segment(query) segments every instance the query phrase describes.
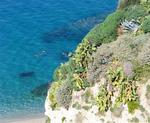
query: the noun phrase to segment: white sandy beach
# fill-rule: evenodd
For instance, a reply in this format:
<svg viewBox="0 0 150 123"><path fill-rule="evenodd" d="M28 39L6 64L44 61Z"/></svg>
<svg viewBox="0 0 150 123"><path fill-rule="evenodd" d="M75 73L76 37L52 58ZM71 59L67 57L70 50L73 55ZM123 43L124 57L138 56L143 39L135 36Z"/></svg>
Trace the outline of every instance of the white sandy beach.
<svg viewBox="0 0 150 123"><path fill-rule="evenodd" d="M34 119L25 119L24 121L24 119L12 122L8 122L11 123L45 123L45 120L47 119L43 118L36 118Z"/></svg>
<svg viewBox="0 0 150 123"><path fill-rule="evenodd" d="M29 118L25 118L15 119L9 120L11 119L7 120L3 120L1 121L0 119L0 123L45 123L46 119L46 117L44 116L38 116L40 117Z"/></svg>

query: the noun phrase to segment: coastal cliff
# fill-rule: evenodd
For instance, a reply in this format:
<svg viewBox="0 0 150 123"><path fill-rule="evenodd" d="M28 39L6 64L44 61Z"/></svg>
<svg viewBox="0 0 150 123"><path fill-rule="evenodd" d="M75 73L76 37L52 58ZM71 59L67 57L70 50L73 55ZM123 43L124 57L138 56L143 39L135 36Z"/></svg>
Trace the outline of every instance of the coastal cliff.
<svg viewBox="0 0 150 123"><path fill-rule="evenodd" d="M70 56L69 61L63 64L56 69L53 76L53 82L49 89L45 103L45 114L48 118L47 123L119 123L135 123L139 122L146 123L150 123L150 0L120 0L119 2L118 9L113 13L108 16L103 23L97 25L89 32L78 46L74 53Z"/></svg>

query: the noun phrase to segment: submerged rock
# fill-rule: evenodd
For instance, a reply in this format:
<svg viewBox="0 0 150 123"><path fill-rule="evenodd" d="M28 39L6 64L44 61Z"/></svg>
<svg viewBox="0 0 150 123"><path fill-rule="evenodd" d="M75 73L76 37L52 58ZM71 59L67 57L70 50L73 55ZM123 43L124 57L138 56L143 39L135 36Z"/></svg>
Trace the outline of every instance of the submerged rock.
<svg viewBox="0 0 150 123"><path fill-rule="evenodd" d="M101 18L103 17L99 16L93 16L95 17L90 17L79 20L61 27L56 29L49 32L44 33L42 37L43 42L50 43L55 40L60 38L64 38L68 40L82 39L85 34L93 27L97 24L101 22L102 19Z"/></svg>
<svg viewBox="0 0 150 123"><path fill-rule="evenodd" d="M68 40L71 40L80 36L80 32L77 32L76 30L76 32L72 29L64 27L56 29L54 31L48 32L43 34L42 38L43 42L48 43L50 43L55 40L62 38L64 38Z"/></svg>
<svg viewBox="0 0 150 123"><path fill-rule="evenodd" d="M35 72L31 71L27 72L25 72L19 73L19 77L23 78L28 77L33 77L35 74Z"/></svg>
<svg viewBox="0 0 150 123"><path fill-rule="evenodd" d="M33 95L38 97L39 96L46 96L49 86L49 83L44 83L46 84L43 84L33 89L31 92Z"/></svg>

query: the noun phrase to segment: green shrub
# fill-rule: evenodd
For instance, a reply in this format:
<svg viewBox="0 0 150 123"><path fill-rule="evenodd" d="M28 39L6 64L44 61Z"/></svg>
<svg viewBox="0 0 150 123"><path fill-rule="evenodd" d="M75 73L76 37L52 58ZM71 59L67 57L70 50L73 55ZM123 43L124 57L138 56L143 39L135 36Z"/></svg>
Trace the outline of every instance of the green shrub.
<svg viewBox="0 0 150 123"><path fill-rule="evenodd" d="M150 31L150 16L149 16L143 21L142 26L142 28L145 33L149 33Z"/></svg>
<svg viewBox="0 0 150 123"><path fill-rule="evenodd" d="M150 117L148 115L148 119L147 117L148 120L148 123L150 123Z"/></svg>
<svg viewBox="0 0 150 123"><path fill-rule="evenodd" d="M141 105L140 104L139 108L141 112L145 112L147 110Z"/></svg>
<svg viewBox="0 0 150 123"><path fill-rule="evenodd" d="M91 90L86 90L84 94L82 95L82 99L87 103L91 103L92 101L93 99L94 101L94 97L90 91Z"/></svg>
<svg viewBox="0 0 150 123"><path fill-rule="evenodd" d="M122 115L123 108L122 104L120 107L114 107L110 108L110 110L114 116L119 117Z"/></svg>
<svg viewBox="0 0 150 123"><path fill-rule="evenodd" d="M134 81L130 81L126 80L125 81L124 80L118 89L120 90L120 93L115 102L115 106L117 107L121 105L122 104L127 104L127 106L129 102L129 106L134 103L134 102L138 100L137 89L136 83ZM132 113L132 109L130 110L129 108L129 113L131 111ZM134 110L134 107L133 108Z"/></svg>
<svg viewBox="0 0 150 123"><path fill-rule="evenodd" d="M82 109L81 108L81 104L80 106L79 102L75 102L72 106L72 107L77 109L78 110Z"/></svg>
<svg viewBox="0 0 150 123"><path fill-rule="evenodd" d="M129 113L134 113L134 111L140 107L139 102L137 101L130 101L126 104L128 105L128 109Z"/></svg>
<svg viewBox="0 0 150 123"><path fill-rule="evenodd" d="M76 65L72 59L69 60L69 61L63 64L60 64L62 65L58 67L55 71L53 75L53 80L55 81L59 81L66 80L68 76L69 75L75 72L76 68Z"/></svg>
<svg viewBox="0 0 150 123"><path fill-rule="evenodd" d="M114 61L107 73L108 73L109 80L111 84L112 84L115 89L119 91L119 94L115 101L115 107L119 107L122 105L120 104L125 104L129 105L129 112L132 112L133 109L136 108L136 105L135 106L135 107L134 106L132 110L130 107L132 104L136 104L135 102L137 102L138 99L137 90L136 82L135 82L134 78L129 79L128 77L124 75L125 73L123 71L122 67L120 65L122 64L118 61Z"/></svg>
<svg viewBox="0 0 150 123"><path fill-rule="evenodd" d="M145 17L147 14L148 16L147 10L145 9L146 8L141 5L133 5L135 6L130 6L124 9L123 11L124 15L124 19L130 20L135 19L136 20L140 18Z"/></svg>
<svg viewBox="0 0 150 123"><path fill-rule="evenodd" d="M92 106L82 106L83 109L87 111L92 108L90 107Z"/></svg>
<svg viewBox="0 0 150 123"><path fill-rule="evenodd" d="M107 74L108 72L108 76L109 80L113 86L120 87L120 86L124 80L125 78L123 71L124 70L120 67L116 68L111 67L108 71Z"/></svg>
<svg viewBox="0 0 150 123"><path fill-rule="evenodd" d="M143 3L142 0L141 1L141 3L144 8L145 6L145 8L147 11L147 13L150 13L150 0L143 0Z"/></svg>
<svg viewBox="0 0 150 123"><path fill-rule="evenodd" d="M139 123L139 119L137 117L133 117L133 118L129 120L129 123Z"/></svg>
<svg viewBox="0 0 150 123"><path fill-rule="evenodd" d="M94 42L92 45L86 38L84 39L83 40L78 46L76 50L74 56L73 54L73 59L78 67L78 68L82 68L85 69L86 68L88 63L91 58L91 56L94 50L95 52L96 50L96 48Z"/></svg>
<svg viewBox="0 0 150 123"><path fill-rule="evenodd" d="M54 80L57 81L68 81L71 85L73 89L73 90L77 90L78 91L82 89L86 89L84 88L89 87L89 83L86 80L86 73L84 72L85 70L84 68L79 66L80 65L76 65L75 61L71 58L68 63L67 61L64 65L63 63L59 68L57 68L53 76Z"/></svg>
<svg viewBox="0 0 150 123"><path fill-rule="evenodd" d="M49 90L49 100L51 101L51 105L52 109L54 109L58 107L57 99L56 98L56 94L58 89L61 85L61 83L59 82L53 82L51 85L50 89Z"/></svg>
<svg viewBox="0 0 150 123"><path fill-rule="evenodd" d="M45 122L46 123L51 123L51 120L48 116Z"/></svg>
<svg viewBox="0 0 150 123"><path fill-rule="evenodd" d="M130 5L133 5L141 3L140 2L140 0L119 0L118 9L123 9Z"/></svg>
<svg viewBox="0 0 150 123"><path fill-rule="evenodd" d="M67 63L65 64L61 64L61 66L59 66L59 67L55 69L53 76L53 80L56 81L63 80L67 78L68 70L67 72L67 67L68 67Z"/></svg>
<svg viewBox="0 0 150 123"><path fill-rule="evenodd" d="M66 117L62 117L61 121L62 119L62 123L64 123L66 119Z"/></svg>
<svg viewBox="0 0 150 123"><path fill-rule="evenodd" d="M79 91L83 89L85 89L90 86L89 82L85 81L87 80L83 78L79 75L81 74L73 74L73 77L71 81L72 81L73 89L77 91Z"/></svg>
<svg viewBox="0 0 150 123"><path fill-rule="evenodd" d="M149 72L150 74L150 65L141 65L137 64L136 66L135 64L134 72L136 75L137 79L142 80L142 83L144 79L145 83L149 78L150 76Z"/></svg>
<svg viewBox="0 0 150 123"><path fill-rule="evenodd" d="M96 44L96 45L100 45L101 43L105 43L110 42L116 39L117 35L117 28L120 22L121 22L121 17L122 19L123 15L122 11L117 11L107 17L103 23L99 24L89 32L85 38L86 38L90 41Z"/></svg>
<svg viewBox="0 0 150 123"><path fill-rule="evenodd" d="M146 90L146 98L149 99L150 99L150 85L147 85Z"/></svg>
<svg viewBox="0 0 150 123"><path fill-rule="evenodd" d="M104 112L108 110L110 108L111 104L111 97L108 91L107 92L107 87L103 85L101 87L100 85L98 96L97 94L96 100L96 104L98 107L100 112Z"/></svg>
<svg viewBox="0 0 150 123"><path fill-rule="evenodd" d="M63 107L67 109L69 108L72 98L72 88L71 83L67 82L65 82L58 90L56 96L57 101L58 105Z"/></svg>
<svg viewBox="0 0 150 123"><path fill-rule="evenodd" d="M140 0L142 4L143 3L150 3L150 0Z"/></svg>

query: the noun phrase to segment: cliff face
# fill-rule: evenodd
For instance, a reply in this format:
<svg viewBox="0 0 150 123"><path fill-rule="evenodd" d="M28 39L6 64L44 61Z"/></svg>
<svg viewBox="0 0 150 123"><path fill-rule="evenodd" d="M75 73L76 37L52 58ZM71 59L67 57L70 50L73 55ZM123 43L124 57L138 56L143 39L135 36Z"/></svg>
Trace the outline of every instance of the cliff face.
<svg viewBox="0 0 150 123"><path fill-rule="evenodd" d="M124 34L119 36L117 40L108 44L104 44L97 48L97 51L92 55L93 61L89 65L87 73L87 81L91 82L92 86L85 88L87 89L82 89L78 91L72 91L72 97L71 102L68 109L63 108L65 107L60 107L54 110L52 109L50 100L48 95L45 106L46 110L45 114L51 118L51 123L60 123L64 120L65 123L89 123L93 122L98 123L108 122L109 121L118 123L122 122L124 123L133 122L137 122L135 121L141 122L148 123L149 118L150 114L150 100L149 96L150 92L148 89L150 86L150 56L149 58L150 52L150 34L145 34L134 36L131 34Z"/></svg>
<svg viewBox="0 0 150 123"><path fill-rule="evenodd" d="M150 122L150 52L150 13L149 15L150 6L149 1L139 2L135 1L136 5L133 5L134 1L131 0L127 1L122 1L124 6L123 7L107 17L105 21L92 29L78 46L76 50L70 58L69 61L57 68L54 74L53 81L54 81L49 89L45 105L46 112L45 113L50 119L46 122L57 123L89 123L93 122L98 123L103 123L113 122L118 123L122 122L126 123L131 122Z"/></svg>
<svg viewBox="0 0 150 123"><path fill-rule="evenodd" d="M150 121L150 102L146 95L147 95L147 87L149 87L150 85L150 80L149 80L144 84L146 85L140 85L138 92L139 94L139 100L140 102L139 109L135 110L134 113L129 113L129 109L128 109L127 105L120 105L122 106L116 108L112 108L106 112L100 112L98 106L94 105L91 98L96 98L99 93L99 89L104 81L105 83L106 81L105 79L101 79L101 81L93 86L94 87L87 88L86 90L77 92L73 92L73 96L72 103L69 109L68 110L62 107L56 110L52 110L50 106L49 105L50 103L48 99L47 98L45 106L46 110L45 114L50 118L51 123L96 123L149 123ZM93 97L87 97L87 93L88 93ZM84 101L86 100L90 101L88 102Z"/></svg>

